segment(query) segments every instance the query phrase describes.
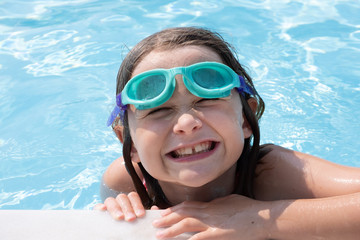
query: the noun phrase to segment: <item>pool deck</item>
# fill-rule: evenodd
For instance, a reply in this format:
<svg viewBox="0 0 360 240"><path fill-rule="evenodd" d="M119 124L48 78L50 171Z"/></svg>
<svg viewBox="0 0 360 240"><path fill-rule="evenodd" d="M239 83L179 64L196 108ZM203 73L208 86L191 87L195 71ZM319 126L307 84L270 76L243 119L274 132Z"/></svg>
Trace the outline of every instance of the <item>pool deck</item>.
<svg viewBox="0 0 360 240"><path fill-rule="evenodd" d="M155 234L157 229L152 226L152 221L160 216L160 211L147 211L145 218L138 219L131 223L127 222L113 220L107 212L80 210L0 210L0 239L3 240L33 239L40 240L44 239L49 240L58 239L77 240L82 239L93 240L120 240L124 239L129 240L147 240L156 239ZM192 235L188 234L184 234L172 239L181 240L187 239Z"/></svg>

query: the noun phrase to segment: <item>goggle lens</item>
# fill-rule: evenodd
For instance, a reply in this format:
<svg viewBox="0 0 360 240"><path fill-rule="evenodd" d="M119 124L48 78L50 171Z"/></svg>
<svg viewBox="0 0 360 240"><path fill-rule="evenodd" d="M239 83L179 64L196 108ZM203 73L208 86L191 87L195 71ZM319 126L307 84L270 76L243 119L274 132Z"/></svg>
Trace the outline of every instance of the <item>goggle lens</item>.
<svg viewBox="0 0 360 240"><path fill-rule="evenodd" d="M233 77L228 74L226 74L222 73L215 69L203 68L199 68L201 69L196 69L192 74L192 78L197 85L203 88L208 89L217 89L223 87L232 83L232 81Z"/></svg>
<svg viewBox="0 0 360 240"><path fill-rule="evenodd" d="M163 75L158 74L156 75L146 76L137 80L137 81L132 84L129 85L129 88L127 92L129 98L138 100L143 101L152 99L159 95L165 88L166 84L166 77Z"/></svg>

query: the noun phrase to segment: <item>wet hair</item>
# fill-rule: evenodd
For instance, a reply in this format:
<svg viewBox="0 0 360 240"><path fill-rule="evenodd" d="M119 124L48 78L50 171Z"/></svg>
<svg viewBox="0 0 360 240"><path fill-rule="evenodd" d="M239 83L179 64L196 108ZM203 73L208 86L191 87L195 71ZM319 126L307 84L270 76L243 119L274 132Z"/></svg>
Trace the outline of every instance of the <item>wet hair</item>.
<svg viewBox="0 0 360 240"><path fill-rule="evenodd" d="M119 94L130 79L134 70L139 62L153 50L169 50L191 45L204 46L209 48L220 56L224 64L232 68L238 74L244 77L247 83L252 89L254 93L251 97L249 94L240 95L244 115L252 130L252 137L245 139L243 151L237 162L235 185L233 192L235 194L240 194L254 199L253 186L253 181L255 174L255 169L258 162L260 135L258 122L264 112L265 106L263 101L257 92L250 77L246 72L237 59L234 48L228 43L217 33L204 28L192 27L180 27L178 28L169 28L151 35L141 41L131 49L121 64L117 77L117 88L116 94ZM118 119L113 123L113 127L118 124L123 124L123 155L126 168L130 175L145 208L149 208L153 205L163 208L169 207L170 205L157 180L150 175L144 168L141 163L138 163L144 177L146 184L146 188L137 174L132 163L131 158L132 139L131 139L127 115L126 113L122 123ZM250 97L255 98L258 104L255 112L252 111L247 101Z"/></svg>

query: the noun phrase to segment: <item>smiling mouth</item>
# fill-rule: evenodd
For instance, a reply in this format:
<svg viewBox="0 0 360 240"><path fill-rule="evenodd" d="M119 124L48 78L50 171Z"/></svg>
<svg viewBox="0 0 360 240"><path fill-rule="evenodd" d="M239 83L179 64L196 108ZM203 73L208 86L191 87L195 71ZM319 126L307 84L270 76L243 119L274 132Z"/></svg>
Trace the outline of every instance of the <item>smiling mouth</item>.
<svg viewBox="0 0 360 240"><path fill-rule="evenodd" d="M170 156L174 158L181 158L190 156L202 153L208 152L214 149L216 145L216 142L211 141L213 142L208 141L210 142L205 142L195 145L191 147L187 147L178 149L169 153Z"/></svg>

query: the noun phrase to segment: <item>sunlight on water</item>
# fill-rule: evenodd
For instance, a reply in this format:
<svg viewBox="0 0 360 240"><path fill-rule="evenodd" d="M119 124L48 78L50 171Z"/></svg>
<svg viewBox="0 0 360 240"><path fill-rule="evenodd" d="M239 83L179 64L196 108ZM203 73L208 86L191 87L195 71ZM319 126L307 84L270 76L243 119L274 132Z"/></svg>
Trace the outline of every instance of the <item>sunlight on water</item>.
<svg viewBox="0 0 360 240"><path fill-rule="evenodd" d="M262 143L270 142L316 155L332 161L352 166L360 166L360 143L356 140L360 127L357 120L360 116L360 4L356 1L347 0L329 1L304 0L208 1L203 0L185 1L108 1L79 0L75 1L19 1L0 2L0 178L0 209L90 209L99 200L99 182L103 171L115 159L121 155L121 147L112 131L104 125L115 101L115 81L119 65L130 48L143 38L165 27L184 26L203 26L217 31L236 48L240 60L254 79L258 91L266 102L266 111L261 122Z"/></svg>

